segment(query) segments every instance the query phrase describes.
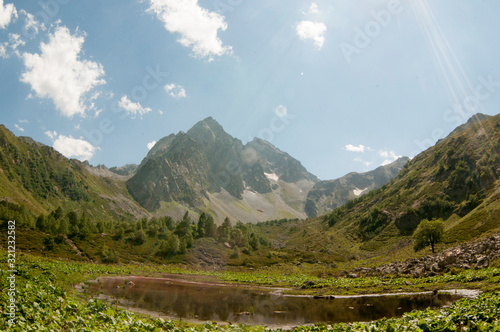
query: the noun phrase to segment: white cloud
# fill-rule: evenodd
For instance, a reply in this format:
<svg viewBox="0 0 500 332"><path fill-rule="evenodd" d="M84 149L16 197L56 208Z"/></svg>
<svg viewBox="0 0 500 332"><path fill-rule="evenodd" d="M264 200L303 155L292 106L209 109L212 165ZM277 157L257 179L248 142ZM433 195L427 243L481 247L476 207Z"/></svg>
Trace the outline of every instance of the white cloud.
<svg viewBox="0 0 500 332"><path fill-rule="evenodd" d="M275 110L275 114L279 117L283 117L287 115L287 108L284 106L282 105L278 105Z"/></svg>
<svg viewBox="0 0 500 332"><path fill-rule="evenodd" d="M28 123L30 122L26 119L22 120L19 120L19 123Z"/></svg>
<svg viewBox="0 0 500 332"><path fill-rule="evenodd" d="M4 5L4 1L0 0L0 29L4 29L9 25L11 21L17 19L18 17L17 11L14 5L10 3Z"/></svg>
<svg viewBox="0 0 500 332"><path fill-rule="evenodd" d="M8 58L7 51L7 49L8 43L6 42L2 43L0 43L0 57L4 58Z"/></svg>
<svg viewBox="0 0 500 332"><path fill-rule="evenodd" d="M47 30L43 22L38 22L40 21L35 20L34 15L29 13L24 10L19 11L26 16L25 21L24 31L26 32L26 35L30 35L33 39L39 32L39 31L43 31Z"/></svg>
<svg viewBox="0 0 500 332"><path fill-rule="evenodd" d="M166 84L164 88L167 93L171 96L177 98L186 98L187 96L185 89L182 86L178 85L171 83L173 84Z"/></svg>
<svg viewBox="0 0 500 332"><path fill-rule="evenodd" d="M228 27L224 17L217 13L209 11L198 4L198 0L149 0L150 5L149 12L152 12L164 23L165 29L172 33L178 33L182 36L177 41L182 45L186 47L190 47L196 56L202 58L208 57L209 61L213 60L213 56L221 56L225 54L231 54L233 49L229 46L223 46L221 41L218 36L218 30L225 31Z"/></svg>
<svg viewBox="0 0 500 332"><path fill-rule="evenodd" d="M151 108L145 108L139 103L135 103L130 100L125 94L120 100L118 104L118 106L126 110L132 118L135 118L137 114L138 115L143 115L152 111Z"/></svg>
<svg viewBox="0 0 500 332"><path fill-rule="evenodd" d="M382 163L381 165L384 166L393 162L399 158L403 157L399 155L398 155L393 151L380 150L379 153L380 156L384 158L386 158Z"/></svg>
<svg viewBox="0 0 500 332"><path fill-rule="evenodd" d="M320 49L323 45L325 39L324 35L327 29L326 24L319 22L305 21L301 21L296 27L296 32L300 39L305 40L309 39L313 40L316 47Z"/></svg>
<svg viewBox="0 0 500 332"><path fill-rule="evenodd" d="M21 37L19 34L11 33L9 33L9 42L6 42L0 43L0 57L5 58L9 58L11 54L7 53L9 49L13 51L17 56L21 56L18 50L17 51L18 47L26 45L26 43Z"/></svg>
<svg viewBox="0 0 500 332"><path fill-rule="evenodd" d="M24 132L24 128L21 127L17 124L15 124L15 129L16 127L19 131Z"/></svg>
<svg viewBox="0 0 500 332"><path fill-rule="evenodd" d="M309 9L309 13L312 14L318 14L319 12L318 5L314 2L312 2Z"/></svg>
<svg viewBox="0 0 500 332"><path fill-rule="evenodd" d="M34 54L24 53L22 57L27 71L22 74L21 81L30 85L39 98L51 98L56 106L64 116L71 117L77 114L84 116L87 109L84 98L86 94L99 85L105 84L105 80L101 78L104 74L103 66L93 61L79 59L84 41L84 36L71 35L67 27L58 27L54 33L50 35L49 43L40 45L41 54Z"/></svg>
<svg viewBox="0 0 500 332"><path fill-rule="evenodd" d="M10 44L11 49L18 55L19 55L17 49L19 46L23 46L27 44L26 43L24 40L22 40L20 35L18 34L9 34Z"/></svg>
<svg viewBox="0 0 500 332"><path fill-rule="evenodd" d="M362 153L366 151L370 151L371 149L372 148L362 145L355 146L351 144L348 144L344 146L343 149L347 151L352 152Z"/></svg>
<svg viewBox="0 0 500 332"><path fill-rule="evenodd" d="M148 151L149 150L151 150L154 146L156 143L156 141L153 141L147 144Z"/></svg>
<svg viewBox="0 0 500 332"><path fill-rule="evenodd" d="M53 140L57 137L57 133L56 131L52 131L48 130L43 133L51 139Z"/></svg>
<svg viewBox="0 0 500 332"><path fill-rule="evenodd" d="M61 135L54 141L53 148L68 158L75 158L81 161L90 160L93 156L97 148L88 142L82 139L76 139L70 136Z"/></svg>

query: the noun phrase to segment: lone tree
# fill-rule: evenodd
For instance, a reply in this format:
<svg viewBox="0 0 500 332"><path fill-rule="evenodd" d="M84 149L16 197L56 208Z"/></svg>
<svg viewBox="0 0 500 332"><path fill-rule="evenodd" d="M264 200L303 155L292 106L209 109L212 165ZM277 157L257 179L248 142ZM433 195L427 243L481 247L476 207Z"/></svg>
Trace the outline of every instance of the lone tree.
<svg viewBox="0 0 500 332"><path fill-rule="evenodd" d="M430 245L433 253L435 253L435 244L439 243L442 241L444 233L444 223L442 219L435 219L430 221L426 219L423 219L417 228L413 236L415 240L414 249L415 251L419 251L429 245Z"/></svg>

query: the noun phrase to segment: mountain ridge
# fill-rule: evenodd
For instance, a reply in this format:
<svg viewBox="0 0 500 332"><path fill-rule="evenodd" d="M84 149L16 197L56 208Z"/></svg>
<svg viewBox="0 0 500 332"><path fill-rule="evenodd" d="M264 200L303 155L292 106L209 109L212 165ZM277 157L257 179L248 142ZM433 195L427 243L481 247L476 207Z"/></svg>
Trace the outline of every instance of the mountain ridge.
<svg viewBox="0 0 500 332"><path fill-rule="evenodd" d="M33 148L51 151L60 163L78 165L75 175L84 186L90 187L86 182L86 172L103 180L108 186L113 185L119 188L116 195L135 200L130 206L136 206L138 202L146 211L136 211L139 215L152 214L159 216L169 215L180 217L186 210L195 215L202 213L212 214L220 223L226 217L248 223L254 223L274 219L307 219L306 207L307 195L320 180L312 174L297 160L268 142L258 138L243 144L241 140L232 137L212 116L198 122L188 131L168 135L160 139L150 150L139 165L128 165L108 168L104 165L91 166L88 162L67 159L52 148L27 137L17 137L4 127L4 131L8 131L14 140L27 144ZM36 198L32 198L32 204L38 212L46 210L39 205ZM85 189L75 189L73 195L80 193L86 193ZM100 196L111 197L110 193ZM17 193L21 189L11 189ZM63 197L60 202L65 205ZM24 196L31 196L25 192ZM126 193L120 192L125 189Z"/></svg>
<svg viewBox="0 0 500 332"><path fill-rule="evenodd" d="M319 215L323 215L345 204L351 199L356 198L373 190L379 188L397 176L404 166L410 159L407 157L402 157L387 165L380 166L373 170L363 173L351 172L339 178L332 180L321 181L315 184L315 186L308 192L305 210L309 218L313 218Z"/></svg>
<svg viewBox="0 0 500 332"><path fill-rule="evenodd" d="M361 239L361 248L369 250L378 246L387 241L392 243L412 233L423 219L441 218L445 221L448 241L469 240L489 230L498 228L497 222L500 217L500 209L498 205L498 187L500 176L500 169L497 157L500 152L500 115L492 116L478 114L454 130L446 137L408 162L396 178L389 183L335 210L323 218L332 228L342 232L348 232L352 238Z"/></svg>
<svg viewBox="0 0 500 332"><path fill-rule="evenodd" d="M194 230L199 229L192 222L194 216L204 221L210 213L215 221L228 217L237 227L247 227L269 238L263 242L280 249L279 257L268 254L271 247L264 249L258 254L248 254L231 262L260 264L300 259L309 262L350 262L355 260L380 261L412 255L412 233L423 219L442 218L445 225L444 247L483 236L499 229L500 211L500 115L489 117L478 115L405 164L402 171L393 179L379 188L353 199L324 216L308 219L296 217L314 183L306 177L292 183L284 182L281 161L286 165L287 155L264 143L278 158L279 163L256 150L227 169L227 162L244 150L224 148L222 169L209 163L202 145L183 132L175 135L163 152L149 158L142 167L142 174L154 179L141 183L156 196L158 192L178 196L177 201L162 201L158 210L151 212L142 208L126 190L126 179L106 177L112 172L102 165L92 168L96 172L106 172L107 176L96 176L89 169L90 165L66 158L52 148L25 138L18 138L4 127L0 128L0 218L27 220L27 234L34 230L33 242L48 230L56 237L61 231L76 240L92 258L98 250L87 236L103 245L107 242L131 248L145 240L147 245L141 246L141 253L150 252L158 239L154 236L169 231L181 234L171 220L183 220L177 225L187 225ZM265 178L272 191L262 193L242 179L250 176L235 172L234 177L242 182L241 198L234 197L221 185L218 190L206 189L215 170L235 171L239 165L255 170L255 179ZM291 160L293 172L301 171L300 162ZM233 148L242 146L228 136L226 140ZM258 225L244 225L237 222L254 222ZM182 237L187 250L189 237ZM155 179L167 179L166 186ZM358 195L364 189L357 185ZM207 135L214 136L201 126ZM105 232L113 234L106 238Z"/></svg>
<svg viewBox="0 0 500 332"><path fill-rule="evenodd" d="M119 218L124 217L130 220L131 216L141 217L150 215L127 193L124 182L108 180L95 172L106 172L107 168L103 167L90 170L88 163L83 163L77 160L67 158L53 148L26 137L17 137L3 125L0 125L0 196L3 200L22 205L34 214L45 213L61 206L71 209L77 208L97 218Z"/></svg>
<svg viewBox="0 0 500 332"><path fill-rule="evenodd" d="M198 122L185 133L171 134L159 140L153 147L141 163L136 172L127 182L127 187L134 198L151 212L157 211L166 204L180 203L188 208L215 215L219 219L223 219L228 210L234 211L233 216L245 222L258 222L270 217L293 217L304 218L303 205L296 202L302 200L299 187L307 188L319 180L304 168L301 163L269 143L256 139L244 145L241 141L227 133L215 119L210 117ZM181 155L178 150L191 150L194 155ZM281 196L281 186L288 194L287 198ZM235 205L240 205L239 211L235 211ZM280 204L275 202L280 195ZM180 178L191 178L189 182Z"/></svg>

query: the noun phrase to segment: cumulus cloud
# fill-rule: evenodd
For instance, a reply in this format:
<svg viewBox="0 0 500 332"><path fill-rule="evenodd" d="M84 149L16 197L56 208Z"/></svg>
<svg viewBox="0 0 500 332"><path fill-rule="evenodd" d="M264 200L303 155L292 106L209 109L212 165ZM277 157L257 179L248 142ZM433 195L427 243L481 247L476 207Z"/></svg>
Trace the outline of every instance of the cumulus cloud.
<svg viewBox="0 0 500 332"><path fill-rule="evenodd" d="M283 117L287 115L287 111L288 112L286 107L282 105L280 105L275 108L275 114L279 117Z"/></svg>
<svg viewBox="0 0 500 332"><path fill-rule="evenodd" d="M90 160L94 155L97 148L90 143L82 139L76 139L70 136L61 135L54 141L53 148L58 151L66 157L71 158L79 159L81 161Z"/></svg>
<svg viewBox="0 0 500 332"><path fill-rule="evenodd" d="M370 151L371 149L372 148L362 145L355 146L351 144L348 144L344 146L343 149L347 151L352 152L362 153L366 151Z"/></svg>
<svg viewBox="0 0 500 332"><path fill-rule="evenodd" d="M138 115L143 115L152 111L151 108L145 108L139 103L135 103L131 101L128 97L129 96L123 95L118 104L118 106L126 110L131 117L134 118Z"/></svg>
<svg viewBox="0 0 500 332"><path fill-rule="evenodd" d="M156 141L153 141L147 144L148 151L149 150L151 150L154 146L156 143Z"/></svg>
<svg viewBox="0 0 500 332"><path fill-rule="evenodd" d="M186 98L187 96L185 89L182 86L178 85L171 83L173 84L166 84L164 88L167 93L171 96L177 98Z"/></svg>
<svg viewBox="0 0 500 332"><path fill-rule="evenodd" d="M4 5L4 1L0 0L0 29L5 29L11 22L12 21L18 18L17 10L16 9L14 5L10 3Z"/></svg>
<svg viewBox="0 0 500 332"><path fill-rule="evenodd" d="M304 20L299 23L296 27L296 32L300 39L305 40L309 39L313 40L315 46L319 49L322 47L325 39L324 35L327 29L326 24L319 22L306 21Z"/></svg>
<svg viewBox="0 0 500 332"><path fill-rule="evenodd" d="M47 44L42 42L40 46L41 54L24 53L22 56L26 70L22 75L21 81L30 85L39 98L51 98L56 107L64 116L71 117L77 114L84 116L87 109L85 102L86 94L99 85L105 84L105 80L101 78L104 74L103 66L98 63L87 60L80 60L80 55L84 41L84 36L72 35L67 27L58 27L55 32L51 35Z"/></svg>
<svg viewBox="0 0 500 332"><path fill-rule="evenodd" d="M181 37L177 40L181 45L191 48L195 56L202 58L208 58L210 62L214 56L221 56L225 54L231 54L233 49L229 46L224 46L218 36L218 30L225 31L228 27L224 17L217 13L209 11L198 4L198 0L149 0L150 6L148 11L154 13L164 24L166 30L172 33L179 33Z"/></svg>
<svg viewBox="0 0 500 332"><path fill-rule="evenodd" d="M394 151L381 150L380 149L379 154L381 157L385 158L381 165L383 166L389 164L402 157L402 156L396 154Z"/></svg>

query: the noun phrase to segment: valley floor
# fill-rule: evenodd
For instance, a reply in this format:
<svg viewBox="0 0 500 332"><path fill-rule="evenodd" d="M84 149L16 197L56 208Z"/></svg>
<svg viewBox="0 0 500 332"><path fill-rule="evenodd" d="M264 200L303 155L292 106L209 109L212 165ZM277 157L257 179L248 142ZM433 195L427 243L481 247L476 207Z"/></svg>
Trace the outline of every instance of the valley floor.
<svg viewBox="0 0 500 332"><path fill-rule="evenodd" d="M495 267L478 270L468 270L425 277L382 277L338 278L322 276L307 267L300 273L288 274L285 267L278 270L257 270L223 271L191 270L175 265L109 265L55 260L25 254L17 257L15 283L13 285L11 275L6 268L1 271L2 292L0 330L19 331L214 331L263 331L265 327L232 325L222 326L210 323L195 325L185 322L153 318L126 311L76 291L73 285L102 276L129 276L133 275L160 276L168 273L203 281L292 288L293 293L310 295L415 292L438 289L478 289L484 292L477 298L459 300L449 307L437 310L416 311L406 314L402 318L384 319L375 322L295 327L295 331L448 331L500 331L500 292L500 269ZM15 325L9 322L9 302L12 297L15 301ZM7 253L2 251L0 261L3 266L7 266ZM15 288L15 293L8 292L9 288Z"/></svg>

